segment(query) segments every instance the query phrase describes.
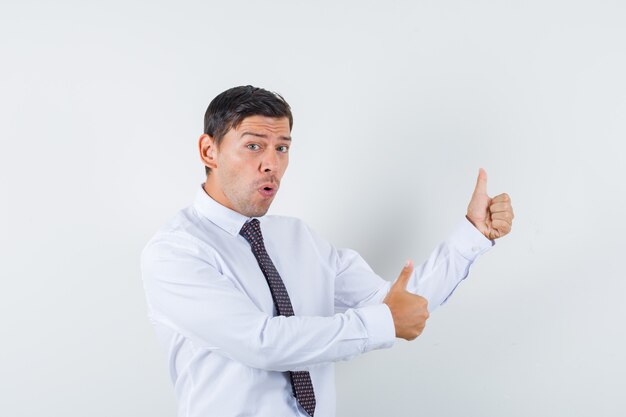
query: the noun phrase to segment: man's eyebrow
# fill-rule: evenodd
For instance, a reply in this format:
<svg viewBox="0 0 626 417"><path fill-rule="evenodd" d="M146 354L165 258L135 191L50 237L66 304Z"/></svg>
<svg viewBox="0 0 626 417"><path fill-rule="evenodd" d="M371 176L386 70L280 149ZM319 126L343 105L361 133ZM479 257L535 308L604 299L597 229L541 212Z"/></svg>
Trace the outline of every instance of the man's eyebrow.
<svg viewBox="0 0 626 417"><path fill-rule="evenodd" d="M257 137L265 138L269 137L267 135L253 132L246 131L241 134L240 138L242 138L247 135L249 135ZM280 136L279 139L287 141L291 141L292 140L291 137L287 136Z"/></svg>

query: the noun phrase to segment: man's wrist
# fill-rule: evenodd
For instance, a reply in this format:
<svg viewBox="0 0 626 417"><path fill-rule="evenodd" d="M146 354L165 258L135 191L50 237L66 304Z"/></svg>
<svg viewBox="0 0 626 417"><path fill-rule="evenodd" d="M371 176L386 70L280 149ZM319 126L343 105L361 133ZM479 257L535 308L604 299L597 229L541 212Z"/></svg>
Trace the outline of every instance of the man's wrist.
<svg viewBox="0 0 626 417"><path fill-rule="evenodd" d="M466 219L460 222L448 240L449 243L465 258L471 261L494 246L495 242L484 235L471 221L467 215Z"/></svg>

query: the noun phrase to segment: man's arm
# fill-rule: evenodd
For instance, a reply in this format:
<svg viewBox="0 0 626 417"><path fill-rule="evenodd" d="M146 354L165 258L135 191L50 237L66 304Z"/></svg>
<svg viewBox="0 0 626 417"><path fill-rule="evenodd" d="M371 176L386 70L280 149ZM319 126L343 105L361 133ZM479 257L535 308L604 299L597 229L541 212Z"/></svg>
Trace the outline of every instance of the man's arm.
<svg viewBox="0 0 626 417"><path fill-rule="evenodd" d="M431 313L448 299L460 282L468 276L470 267L478 257L492 247L493 242L482 235L468 220L463 218L456 227L451 235L434 249L426 261L415 267L405 285L408 292L422 296L428 301L428 309ZM328 256L337 260L339 273L335 283L335 305L338 311L345 311L346 309L382 303L391 288L391 283L379 277L356 251L349 249L338 249L327 243Z"/></svg>
<svg viewBox="0 0 626 417"><path fill-rule="evenodd" d="M329 317L285 316L269 316L258 308L238 285L237 281L221 273L207 261L210 257L203 253L203 249L181 234L165 234L150 242L142 252L142 274L151 318L190 339L197 348L208 349L252 367L276 371L299 370L311 365L348 359L371 350L392 346L395 340L393 320L388 306L381 304L354 309Z"/></svg>
<svg viewBox="0 0 626 417"><path fill-rule="evenodd" d="M476 260L493 246L494 242L484 236L466 219L462 219L457 225L451 235L434 249L427 260L415 269L414 275L407 286L407 290L413 293L423 295L429 302L429 312L433 311L448 300L458 286L469 274L470 268Z"/></svg>

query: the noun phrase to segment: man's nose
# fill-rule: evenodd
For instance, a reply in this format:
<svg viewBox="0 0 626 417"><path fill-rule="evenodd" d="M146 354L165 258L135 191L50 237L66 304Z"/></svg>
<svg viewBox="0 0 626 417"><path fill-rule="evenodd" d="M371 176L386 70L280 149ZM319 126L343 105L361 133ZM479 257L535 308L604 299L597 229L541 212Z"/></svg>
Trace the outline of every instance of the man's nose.
<svg viewBox="0 0 626 417"><path fill-rule="evenodd" d="M263 158L261 164L261 171L266 172L273 172L277 170L278 166L278 157L273 149L269 149L263 154Z"/></svg>

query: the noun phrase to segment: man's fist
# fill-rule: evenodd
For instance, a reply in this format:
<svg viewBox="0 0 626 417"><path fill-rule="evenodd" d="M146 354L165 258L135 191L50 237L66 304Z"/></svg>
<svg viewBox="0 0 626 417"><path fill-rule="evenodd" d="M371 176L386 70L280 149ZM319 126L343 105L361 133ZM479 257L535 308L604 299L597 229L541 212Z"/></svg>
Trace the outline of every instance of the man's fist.
<svg viewBox="0 0 626 417"><path fill-rule="evenodd" d="M390 289L384 301L388 306L391 312L395 327L396 337L402 338L408 340L413 340L421 334L424 328L429 315L427 308L428 302L426 299L418 295L406 291L406 287L414 268L412 261L408 261L402 270L400 275Z"/></svg>
<svg viewBox="0 0 626 417"><path fill-rule="evenodd" d="M487 175L484 169L480 168L476 186L467 210L467 219L484 235L488 238L493 240L504 236L510 232L514 215L510 197L505 193L490 198L487 193Z"/></svg>

